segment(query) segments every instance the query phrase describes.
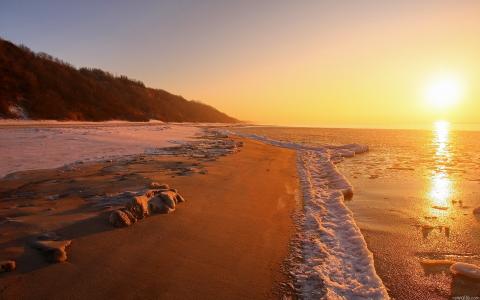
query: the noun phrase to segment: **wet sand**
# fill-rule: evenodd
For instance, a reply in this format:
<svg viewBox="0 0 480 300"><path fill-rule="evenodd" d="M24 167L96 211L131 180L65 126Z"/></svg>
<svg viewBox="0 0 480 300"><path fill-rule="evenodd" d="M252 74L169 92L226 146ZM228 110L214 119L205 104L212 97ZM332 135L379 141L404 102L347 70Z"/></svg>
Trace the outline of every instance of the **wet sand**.
<svg viewBox="0 0 480 300"><path fill-rule="evenodd" d="M26 172L0 181L1 212L0 259L13 258L17 260L17 271L0 275L0 299L127 299L190 298L244 299L277 298L281 296L280 284L288 279L282 271L282 265L288 254L290 239L295 230L292 217L298 201L298 184L294 151L265 145L245 139L241 151L210 162L204 162L185 157L165 156L144 156L125 162L85 164L68 171L49 170ZM106 221L108 212L94 205L91 199L103 193L112 193L144 188L152 181L166 183L179 190L188 202L179 205L174 213L166 215L154 215L138 222L132 227L115 229ZM68 262L50 264L35 250L25 244L31 236L46 231L54 231L62 237L73 241L68 251ZM193 168L201 171L185 175L177 172L179 168Z"/></svg>
<svg viewBox="0 0 480 300"><path fill-rule="evenodd" d="M460 181L452 186L452 198L448 200L446 209L435 208L438 204L430 197L433 186L429 179L422 178L405 171L402 179L369 179L348 177L356 189L354 199L346 204L353 211L356 222L361 229L369 248L374 254L376 271L388 289L390 296L396 299L448 299L465 296L476 297L480 296L480 281L452 275L448 265L421 263L427 261L446 261L465 262L480 265L480 222L471 211L480 204L477 182Z"/></svg>

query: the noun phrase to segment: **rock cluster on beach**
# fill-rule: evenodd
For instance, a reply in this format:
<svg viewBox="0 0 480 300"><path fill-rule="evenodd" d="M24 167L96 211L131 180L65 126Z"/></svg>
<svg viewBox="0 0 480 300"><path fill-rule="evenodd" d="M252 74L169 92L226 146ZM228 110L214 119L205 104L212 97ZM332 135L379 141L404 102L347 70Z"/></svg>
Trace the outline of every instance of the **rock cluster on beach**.
<svg viewBox="0 0 480 300"><path fill-rule="evenodd" d="M171 188L166 184L161 184L154 182L150 184L149 189L137 193L129 192L124 192L120 199L125 207L111 211L108 219L110 224L116 227L126 227L135 224L137 221L156 213L166 214L175 211L177 204L186 200L180 195L176 189ZM28 246L39 251L45 258L49 262L55 263L67 261L67 249L72 244L72 240L64 240L54 232L44 232L36 235L27 242ZM14 271L17 263L13 260L0 261L0 273Z"/></svg>
<svg viewBox="0 0 480 300"><path fill-rule="evenodd" d="M172 189L166 184L160 184L155 182L150 185L151 189L146 191L143 195L135 196L132 195L123 208L115 210L110 213L109 220L110 224L116 227L127 227L148 216L157 213L168 213L172 212L176 209L176 205L179 203L185 202L184 198L180 195L176 189Z"/></svg>
<svg viewBox="0 0 480 300"><path fill-rule="evenodd" d="M174 147L155 149L151 152L147 150L142 154L130 155L111 160L91 163L77 162L68 167L62 167L57 169L17 173L6 178L0 192L2 203L0 210L0 231L7 230L8 234L0 233L2 244L12 243L13 246L0 253L0 273L10 272L20 268L22 273L35 268L36 264L25 263L25 259L18 260L24 255L31 259L38 259L51 263L65 262L71 259L70 248L79 235L78 227L84 228L88 224L95 224L90 230L106 230L101 226L128 227L153 214L171 214L184 199L176 190L165 184L151 183L151 173L157 178L173 178L178 176L207 175L209 163L221 157L239 152L244 143L213 130L206 130L205 135L196 140L185 143L178 142Z"/></svg>

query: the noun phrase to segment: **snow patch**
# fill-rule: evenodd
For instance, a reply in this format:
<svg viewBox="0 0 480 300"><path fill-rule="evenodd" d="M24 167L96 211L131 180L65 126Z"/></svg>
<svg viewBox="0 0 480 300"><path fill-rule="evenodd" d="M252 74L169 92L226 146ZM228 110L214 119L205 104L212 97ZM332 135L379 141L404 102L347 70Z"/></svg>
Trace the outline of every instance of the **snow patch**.
<svg viewBox="0 0 480 300"><path fill-rule="evenodd" d="M67 123L55 122L51 123L19 121L20 122L0 122L0 178L10 173L19 171L37 169L49 169L67 165L67 169L73 162L98 161L122 156L146 153L149 149L173 146L179 142L193 140L194 136L201 134L201 127L155 123L114 123L110 122L84 123Z"/></svg>
<svg viewBox="0 0 480 300"><path fill-rule="evenodd" d="M11 104L8 108L9 113L15 118L22 119L28 119L28 115L24 109L20 105L16 104Z"/></svg>

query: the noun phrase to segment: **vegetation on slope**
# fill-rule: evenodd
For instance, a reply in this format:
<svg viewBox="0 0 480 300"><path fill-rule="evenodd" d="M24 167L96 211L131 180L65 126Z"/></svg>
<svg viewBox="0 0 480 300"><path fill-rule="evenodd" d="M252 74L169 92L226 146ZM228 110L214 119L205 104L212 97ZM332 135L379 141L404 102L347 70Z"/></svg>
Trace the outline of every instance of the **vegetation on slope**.
<svg viewBox="0 0 480 300"><path fill-rule="evenodd" d="M17 46L6 40L0 39L0 117L7 118L16 118L23 114L32 119L79 120L99 121L112 120L147 121L151 119L173 122L236 122L237 120L205 104L195 101L189 101L180 96L174 95L162 90L145 87L144 83L122 76L118 77L99 69L85 68L77 69L71 65L44 53L35 53L24 46Z"/></svg>

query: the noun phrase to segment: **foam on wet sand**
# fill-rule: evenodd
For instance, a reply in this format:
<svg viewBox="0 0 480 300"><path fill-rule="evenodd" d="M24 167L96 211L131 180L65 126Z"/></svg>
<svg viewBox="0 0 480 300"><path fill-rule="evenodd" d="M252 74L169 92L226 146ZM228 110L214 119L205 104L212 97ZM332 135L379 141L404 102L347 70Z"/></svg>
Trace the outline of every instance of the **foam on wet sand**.
<svg viewBox="0 0 480 300"><path fill-rule="evenodd" d="M353 187L337 169L334 165L347 157L351 157L369 150L367 146L352 144L341 146L312 147L289 142L271 140L265 137L254 135L243 135L273 145L297 150L298 170L300 177L304 201L304 208L299 247L303 260L294 267L293 273L301 296L307 299L317 299L321 297L347 299L389 299L388 293L380 278L375 272L373 256L353 218L352 212L345 206L344 201L353 196Z"/></svg>

